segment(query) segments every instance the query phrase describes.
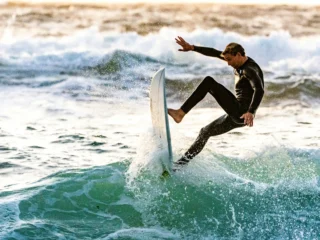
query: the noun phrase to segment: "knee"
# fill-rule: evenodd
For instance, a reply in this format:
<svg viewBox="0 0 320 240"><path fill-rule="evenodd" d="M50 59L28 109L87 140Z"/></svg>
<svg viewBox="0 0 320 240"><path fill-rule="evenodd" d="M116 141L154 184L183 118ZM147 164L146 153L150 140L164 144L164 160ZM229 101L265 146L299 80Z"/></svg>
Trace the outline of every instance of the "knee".
<svg viewBox="0 0 320 240"><path fill-rule="evenodd" d="M204 128L201 128L200 133L199 135L203 138L209 138L210 136L210 134L207 128L206 127L202 127Z"/></svg>
<svg viewBox="0 0 320 240"><path fill-rule="evenodd" d="M217 83L211 76L206 76L203 81L206 85L213 85Z"/></svg>
<svg viewBox="0 0 320 240"><path fill-rule="evenodd" d="M204 81L212 81L210 82L215 81L211 76L206 76L204 79Z"/></svg>

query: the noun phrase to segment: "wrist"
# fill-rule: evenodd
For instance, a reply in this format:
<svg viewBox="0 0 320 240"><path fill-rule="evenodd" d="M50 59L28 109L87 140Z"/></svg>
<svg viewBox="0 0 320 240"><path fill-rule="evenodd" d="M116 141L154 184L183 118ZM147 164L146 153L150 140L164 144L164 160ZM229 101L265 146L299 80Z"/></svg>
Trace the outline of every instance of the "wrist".
<svg viewBox="0 0 320 240"><path fill-rule="evenodd" d="M248 112L254 115L255 114L255 110L251 108L249 108L247 112Z"/></svg>
<svg viewBox="0 0 320 240"><path fill-rule="evenodd" d="M250 111L246 112L249 113L254 117L255 117L255 113Z"/></svg>

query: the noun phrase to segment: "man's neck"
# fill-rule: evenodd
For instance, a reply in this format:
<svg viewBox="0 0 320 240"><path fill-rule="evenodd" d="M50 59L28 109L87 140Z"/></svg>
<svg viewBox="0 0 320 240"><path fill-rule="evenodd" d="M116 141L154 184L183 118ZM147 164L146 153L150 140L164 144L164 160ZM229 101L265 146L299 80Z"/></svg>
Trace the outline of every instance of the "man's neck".
<svg viewBox="0 0 320 240"><path fill-rule="evenodd" d="M248 59L248 57L247 56L243 56L243 58L242 58L240 63L238 69L242 67L246 62Z"/></svg>
<svg viewBox="0 0 320 240"><path fill-rule="evenodd" d="M248 59L247 55L246 57L245 55L242 63L240 67L244 65Z"/></svg>

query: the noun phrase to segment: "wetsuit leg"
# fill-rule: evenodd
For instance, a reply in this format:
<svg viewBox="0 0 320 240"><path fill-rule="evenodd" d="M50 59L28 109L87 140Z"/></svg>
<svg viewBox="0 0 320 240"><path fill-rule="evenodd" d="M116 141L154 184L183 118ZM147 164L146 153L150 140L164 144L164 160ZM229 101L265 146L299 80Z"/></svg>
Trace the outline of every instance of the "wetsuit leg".
<svg viewBox="0 0 320 240"><path fill-rule="evenodd" d="M184 155L183 157L178 160L175 164L186 164L199 153L201 152L210 137L222 134L227 132L235 128L246 126L244 124L240 124L235 122L228 114L222 116L203 128L201 130L196 140L195 141Z"/></svg>
<svg viewBox="0 0 320 240"><path fill-rule="evenodd" d="M191 159L201 152L210 137L222 134L227 132L235 128L245 126L243 122L244 120L239 118L243 113L247 111L248 106L242 106L231 92L222 85L216 82L213 78L208 76L203 80L197 88L181 107L184 112L187 113L199 102L205 97L208 92L215 98L218 103L224 110L227 114L222 116L205 127L201 129L199 135L195 141L189 149L182 158L177 161L176 164L184 164L188 163Z"/></svg>
<svg viewBox="0 0 320 240"><path fill-rule="evenodd" d="M227 89L222 85L217 82L211 77L207 76L181 107L184 112L187 113L198 103L205 97L208 92L215 98L219 105L223 108L225 112L233 118L239 119L239 118L244 112L241 107L240 104L234 95ZM242 119L238 121L243 122Z"/></svg>

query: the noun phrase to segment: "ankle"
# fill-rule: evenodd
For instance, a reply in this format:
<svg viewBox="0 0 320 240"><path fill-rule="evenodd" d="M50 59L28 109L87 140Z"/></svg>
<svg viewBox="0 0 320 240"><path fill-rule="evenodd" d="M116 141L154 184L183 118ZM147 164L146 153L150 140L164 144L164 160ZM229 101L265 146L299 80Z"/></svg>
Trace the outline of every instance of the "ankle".
<svg viewBox="0 0 320 240"><path fill-rule="evenodd" d="M178 111L179 115L184 116L185 116L186 113L181 109L178 109Z"/></svg>

